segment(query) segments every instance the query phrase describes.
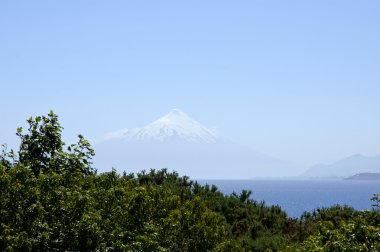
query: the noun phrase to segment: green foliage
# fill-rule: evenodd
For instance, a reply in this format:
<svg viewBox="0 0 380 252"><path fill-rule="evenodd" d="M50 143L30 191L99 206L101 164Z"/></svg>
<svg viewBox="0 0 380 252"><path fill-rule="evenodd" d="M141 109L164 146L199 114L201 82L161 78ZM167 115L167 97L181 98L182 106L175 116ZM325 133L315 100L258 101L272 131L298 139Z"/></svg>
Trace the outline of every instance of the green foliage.
<svg viewBox="0 0 380 252"><path fill-rule="evenodd" d="M66 170L80 170L83 174L88 175L94 171L90 161L94 155L94 151L87 140L80 134L78 144L71 144L65 152L64 149L65 144L61 138L62 126L59 124L57 115L52 111L46 116L38 116L33 119L32 117L27 120L29 126L27 134L23 134L23 130L21 127L17 129L17 134L21 140L20 148L18 154L19 158L18 162L30 168L35 176L41 173L52 172L61 173Z"/></svg>
<svg viewBox="0 0 380 252"><path fill-rule="evenodd" d="M108 249L118 251L205 251L220 247L228 238L225 224L219 215L209 210L204 202L198 197L192 197L181 202L180 195L170 188L150 185L140 185L140 180L127 177L121 177L114 171L97 175L83 176L80 172L59 174L54 172L41 173L37 178L30 169L19 165L9 170L3 166L0 167L0 189L2 201L0 207L1 216L0 245L0 251L6 250L42 251L90 251Z"/></svg>
<svg viewBox="0 0 380 252"><path fill-rule="evenodd" d="M239 194L223 195L214 184L202 186L185 176L181 177L175 172L170 173L166 169L143 171L135 175L126 173L119 175L115 170L97 175L90 161L94 153L89 143L80 134L78 143L68 146L65 151L65 144L61 139L62 129L55 114L51 112L46 116L28 119L29 129L25 135L20 127L16 133L21 139L20 150L15 154L12 150L8 152L5 144L0 159L0 251L344 251L379 251L380 211L359 212L347 206L340 206L318 209L310 213L306 213L299 219L291 219L277 206L268 206L263 202L257 202L251 198L253 192L244 190ZM374 202L378 204L378 197L374 196Z"/></svg>
<svg viewBox="0 0 380 252"><path fill-rule="evenodd" d="M379 193L375 193L371 199L372 203L373 202L372 206L378 211L380 211L380 195Z"/></svg>
<svg viewBox="0 0 380 252"><path fill-rule="evenodd" d="M300 220L295 219L289 220L287 232L295 244L288 246L288 251L379 251L380 233L380 213L375 211L358 211L348 206L341 206L338 205L327 208L317 209L310 213L304 213Z"/></svg>
<svg viewBox="0 0 380 252"><path fill-rule="evenodd" d="M16 162L16 156L13 150L7 151L7 146L6 144L2 144L2 148L0 156L0 165L2 165L8 168L11 168Z"/></svg>
<svg viewBox="0 0 380 252"><path fill-rule="evenodd" d="M362 219L358 218L347 222L341 222L336 228L332 222L326 221L318 223L318 232L310 236L303 242L299 245L296 246L298 251L370 251L380 251L380 228L369 225Z"/></svg>

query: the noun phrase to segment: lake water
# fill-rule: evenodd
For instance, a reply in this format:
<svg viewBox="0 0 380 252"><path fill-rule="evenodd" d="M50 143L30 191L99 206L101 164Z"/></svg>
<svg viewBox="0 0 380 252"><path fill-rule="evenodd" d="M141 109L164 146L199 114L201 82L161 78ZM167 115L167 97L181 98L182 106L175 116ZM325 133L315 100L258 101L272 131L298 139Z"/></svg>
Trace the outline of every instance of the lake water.
<svg viewBox="0 0 380 252"><path fill-rule="evenodd" d="M203 185L207 183L216 185L222 193L228 194L235 192L239 193L244 189L252 191L252 198L258 201L264 200L267 204L272 204L281 206L287 213L291 217L299 217L305 211L310 211L319 207L328 207L337 204L343 205L346 204L353 207L358 210L372 209L370 200L374 193L380 193L380 181L365 181L343 180L197 180Z"/></svg>

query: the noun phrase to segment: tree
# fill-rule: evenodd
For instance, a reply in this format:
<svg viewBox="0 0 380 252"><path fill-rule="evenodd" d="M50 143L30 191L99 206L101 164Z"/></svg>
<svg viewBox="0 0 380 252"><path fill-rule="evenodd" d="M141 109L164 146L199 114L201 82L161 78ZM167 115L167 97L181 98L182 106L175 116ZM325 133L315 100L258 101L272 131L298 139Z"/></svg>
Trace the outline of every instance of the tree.
<svg viewBox="0 0 380 252"><path fill-rule="evenodd" d="M333 223L329 221L319 222L318 225L318 232L310 236L303 242L297 246L297 249L292 248L297 251L330 251L332 252L337 251L371 251L375 252L380 250L380 231L379 227L369 225L361 218L356 219L341 223L338 228L335 228Z"/></svg>
<svg viewBox="0 0 380 252"><path fill-rule="evenodd" d="M371 199L372 202L375 202L371 205L378 211L380 211L380 195L379 193L375 193Z"/></svg>
<svg viewBox="0 0 380 252"><path fill-rule="evenodd" d="M80 134L77 144L69 145L66 149L61 137L62 128L58 121L58 117L51 111L48 115L28 119L29 129L24 135L21 127L16 131L21 140L20 149L17 156L13 151L7 152L5 145L0 157L0 251L258 251L380 251L380 211L359 211L347 206L336 206L318 209L311 213L306 213L299 219L289 219L279 206L268 206L263 202L257 202L251 198L251 191L244 190L239 194L224 195L216 186L202 185L174 172L169 172L165 169L139 173L119 175L115 170L97 175L92 167L91 159L94 153L88 141ZM375 208L379 206L379 195L375 194L373 198Z"/></svg>
<svg viewBox="0 0 380 252"><path fill-rule="evenodd" d="M2 148L0 156L0 165L2 165L8 168L11 168L16 162L16 156L13 150L7 151L7 146L6 144L2 144Z"/></svg>
<svg viewBox="0 0 380 252"><path fill-rule="evenodd" d="M88 141L80 134L78 144L72 144L64 151L65 144L62 140L61 132L63 128L58 121L58 116L52 111L46 116L38 116L27 120L29 127L27 133L23 135L23 130L21 127L17 129L17 134L21 140L20 148L18 154L19 158L18 162L30 168L36 177L41 173L52 172L61 173L66 170L75 170L80 171L86 175L87 175L95 171L92 167L91 159L95 153Z"/></svg>

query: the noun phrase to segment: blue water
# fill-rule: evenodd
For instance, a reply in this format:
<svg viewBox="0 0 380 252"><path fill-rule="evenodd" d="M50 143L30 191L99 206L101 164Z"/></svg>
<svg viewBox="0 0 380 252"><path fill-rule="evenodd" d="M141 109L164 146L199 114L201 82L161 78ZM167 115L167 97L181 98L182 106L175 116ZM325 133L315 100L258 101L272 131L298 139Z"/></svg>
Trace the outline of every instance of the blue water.
<svg viewBox="0 0 380 252"><path fill-rule="evenodd" d="M321 207L328 207L337 204L343 205L345 204L353 207L358 210L372 209L370 198L375 193L380 193L380 181L365 181L343 180L197 180L203 185L207 183L216 185L222 193L228 194L235 192L239 193L244 189L253 191L251 198L260 201L264 201L270 205L279 205L285 210L290 217L299 217L305 211L309 211Z"/></svg>

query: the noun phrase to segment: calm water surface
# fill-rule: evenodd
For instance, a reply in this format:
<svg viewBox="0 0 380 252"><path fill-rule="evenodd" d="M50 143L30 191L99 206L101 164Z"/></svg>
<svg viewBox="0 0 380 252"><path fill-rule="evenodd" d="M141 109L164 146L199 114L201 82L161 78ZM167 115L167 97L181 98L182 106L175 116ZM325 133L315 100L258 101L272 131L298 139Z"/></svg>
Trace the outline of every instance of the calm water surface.
<svg viewBox="0 0 380 252"><path fill-rule="evenodd" d="M287 212L290 217L299 217L305 211L310 211L319 207L328 207L337 204L343 205L346 204L359 210L372 209L370 199L374 193L380 193L380 181L364 181L342 180L197 180L203 185L207 183L216 185L222 193L228 194L235 192L239 192L244 189L253 191L252 198L259 201L263 200L268 204L273 204L281 206Z"/></svg>

